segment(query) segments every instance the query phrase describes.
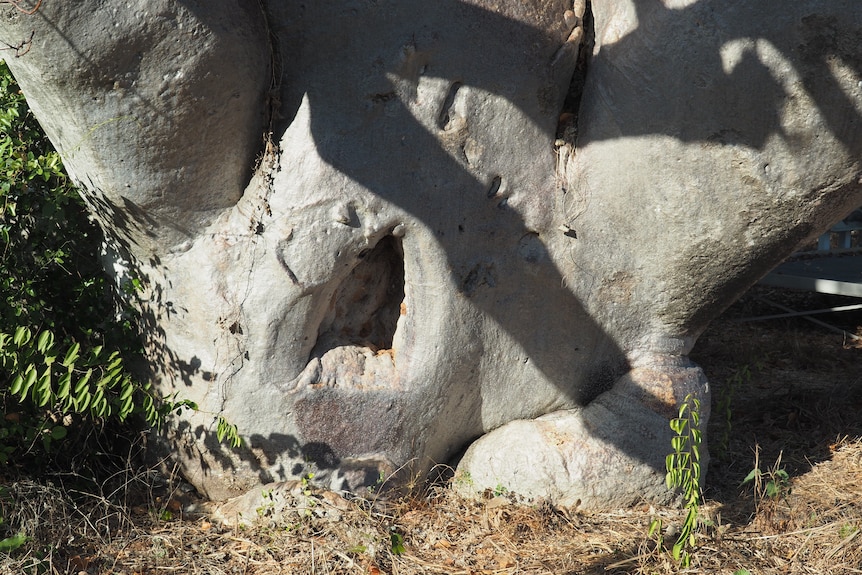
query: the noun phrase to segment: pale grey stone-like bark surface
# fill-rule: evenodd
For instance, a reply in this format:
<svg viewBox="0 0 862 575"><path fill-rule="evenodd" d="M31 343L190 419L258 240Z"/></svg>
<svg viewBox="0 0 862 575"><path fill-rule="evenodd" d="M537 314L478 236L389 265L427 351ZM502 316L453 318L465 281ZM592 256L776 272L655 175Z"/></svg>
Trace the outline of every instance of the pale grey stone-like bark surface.
<svg viewBox="0 0 862 575"><path fill-rule="evenodd" d="M667 424L688 392L702 399L708 419L708 384L686 355L709 321L799 244L860 203L862 90L862 13L851 0L793 2L633 1L548 1L332 2L156 1L64 3L46 0L32 16L9 8L0 22L0 40L21 48L6 59L120 257L147 283L142 321L154 380L160 390L196 401L201 409L174 420L170 439L190 481L212 498L223 499L261 483L290 480L310 472L335 489L360 489L396 472L395 482L449 461L470 445L459 466L475 490L499 485L535 497L596 508L669 499L662 472L671 433ZM214 439L216 414L238 425L247 447L232 452Z"/></svg>

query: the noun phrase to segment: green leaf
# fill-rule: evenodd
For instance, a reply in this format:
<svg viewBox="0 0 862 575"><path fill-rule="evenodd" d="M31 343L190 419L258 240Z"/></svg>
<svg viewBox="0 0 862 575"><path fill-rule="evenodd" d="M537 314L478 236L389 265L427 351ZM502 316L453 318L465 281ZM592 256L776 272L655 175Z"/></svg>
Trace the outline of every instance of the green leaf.
<svg viewBox="0 0 862 575"><path fill-rule="evenodd" d="M27 327L23 326L18 326L13 337L13 342L16 346L20 348L24 345L29 342L32 336L30 331Z"/></svg>
<svg viewBox="0 0 862 575"><path fill-rule="evenodd" d="M95 398L91 407L91 411L99 418L105 418L111 415L111 411L110 406L104 396Z"/></svg>
<svg viewBox="0 0 862 575"><path fill-rule="evenodd" d="M681 531L679 535L676 543L681 549L684 548L688 541L692 531L692 527L687 518L682 526Z"/></svg>
<svg viewBox="0 0 862 575"><path fill-rule="evenodd" d="M23 401L27 395L30 389L36 381L38 376L34 365L30 364L28 367L24 377L23 385L20 390L19 401Z"/></svg>
<svg viewBox="0 0 862 575"><path fill-rule="evenodd" d="M39 379L38 383L33 387L33 399L37 406L41 408L48 404L52 396L51 389L51 371L48 367Z"/></svg>
<svg viewBox="0 0 862 575"><path fill-rule="evenodd" d="M662 528L662 523L661 519L653 519L650 524L648 533L648 537L652 537L655 534L660 532Z"/></svg>
<svg viewBox="0 0 862 575"><path fill-rule="evenodd" d="M40 334L37 341L37 349L40 353L45 354L48 349L53 345L54 341L54 334L47 330L43 330Z"/></svg>
<svg viewBox="0 0 862 575"><path fill-rule="evenodd" d="M120 374L117 370L106 374L101 377L97 383L97 389L101 390L106 389L112 389L115 385Z"/></svg>
<svg viewBox="0 0 862 575"><path fill-rule="evenodd" d="M98 404L104 399L104 388L97 388L93 395L92 404L92 408L96 410Z"/></svg>
<svg viewBox="0 0 862 575"><path fill-rule="evenodd" d="M134 390L134 387L129 379L125 379L123 382L123 385L119 395L119 400L124 401L131 397Z"/></svg>
<svg viewBox="0 0 862 575"><path fill-rule="evenodd" d="M76 342L69 349L66 354L62 363L63 366L68 368L72 366L78 358L80 350L80 344Z"/></svg>
<svg viewBox="0 0 862 575"><path fill-rule="evenodd" d="M753 468L741 483L740 485L743 485L750 482L760 475L760 470L756 468L754 470Z"/></svg>
<svg viewBox="0 0 862 575"><path fill-rule="evenodd" d="M780 488L778 484L774 481L770 481L766 483L765 489L766 495L770 498L776 497L780 492Z"/></svg>
<svg viewBox="0 0 862 575"><path fill-rule="evenodd" d="M76 408L79 413L83 413L87 411L92 401L92 395L87 387L83 387L80 392L76 394Z"/></svg>
<svg viewBox="0 0 862 575"><path fill-rule="evenodd" d="M127 417L134 409L134 404L132 396L130 396L121 401L120 410L118 413L118 416L121 421L124 421Z"/></svg>
<svg viewBox="0 0 862 575"><path fill-rule="evenodd" d="M119 353L115 351L110 355L108 359L110 363L108 365L104 370L110 372L116 368L121 366L123 360L119 355Z"/></svg>
<svg viewBox="0 0 862 575"><path fill-rule="evenodd" d="M0 540L0 552L11 553L26 543L29 538L21 532L20 534Z"/></svg>
<svg viewBox="0 0 862 575"><path fill-rule="evenodd" d="M88 384L93 371L91 367L77 382L75 386L74 392L77 397L83 390L88 388Z"/></svg>
<svg viewBox="0 0 862 575"><path fill-rule="evenodd" d="M683 552L682 557L680 561L680 565L683 569L687 569L690 567L691 561L691 556L688 552Z"/></svg>
<svg viewBox="0 0 862 575"><path fill-rule="evenodd" d="M52 428L50 435L55 440L60 440L66 437L68 433L67 428L60 426L56 426Z"/></svg>
<svg viewBox="0 0 862 575"><path fill-rule="evenodd" d="M402 535L391 529L390 536L391 550L393 554L399 556L405 553L404 540Z"/></svg>
<svg viewBox="0 0 862 575"><path fill-rule="evenodd" d="M14 395L18 394L22 387L24 382L24 378L22 374L19 373L14 379L10 388L10 394Z"/></svg>
<svg viewBox="0 0 862 575"><path fill-rule="evenodd" d="M62 400L66 399L70 395L71 389L71 382L72 376L71 372L67 372L61 376L58 383L57 399Z"/></svg>

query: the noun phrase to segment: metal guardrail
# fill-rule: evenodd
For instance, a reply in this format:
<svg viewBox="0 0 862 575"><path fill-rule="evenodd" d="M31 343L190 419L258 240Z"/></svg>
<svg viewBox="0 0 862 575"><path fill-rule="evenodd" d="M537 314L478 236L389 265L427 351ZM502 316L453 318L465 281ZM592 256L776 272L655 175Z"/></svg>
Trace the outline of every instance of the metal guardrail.
<svg viewBox="0 0 862 575"><path fill-rule="evenodd" d="M862 248L862 208L855 210L842 220L835 224L826 232L818 238L817 247L817 252L827 252L834 249L843 250L853 249L855 247Z"/></svg>
<svg viewBox="0 0 862 575"><path fill-rule="evenodd" d="M862 298L862 209L855 211L842 221L837 223L819 238L816 251L798 252L759 281L761 285L810 291L821 293ZM765 303L779 309L785 313L745 318L737 321L754 321L780 318L799 317L836 332L843 333L845 337L856 342L862 342L861 337L811 317L816 314L858 310L862 305L847 305L809 311L797 311L765 298L757 298Z"/></svg>

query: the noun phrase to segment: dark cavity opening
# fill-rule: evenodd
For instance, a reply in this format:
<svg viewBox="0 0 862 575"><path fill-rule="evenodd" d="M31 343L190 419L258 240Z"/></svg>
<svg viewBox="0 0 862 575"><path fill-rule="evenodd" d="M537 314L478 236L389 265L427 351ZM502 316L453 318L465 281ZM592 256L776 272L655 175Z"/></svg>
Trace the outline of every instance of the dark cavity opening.
<svg viewBox="0 0 862 575"><path fill-rule="evenodd" d="M595 29L591 3L589 0L586 3L586 8L583 19L584 33L584 41L579 51L577 64L570 82L559 120L556 137L563 140L569 144L574 144L577 138L579 110L591 58L595 44Z"/></svg>
<svg viewBox="0 0 862 575"><path fill-rule="evenodd" d="M399 240L391 236L386 236L372 249L364 252L353 269L333 294L328 312L321 326L317 344L312 354L319 357L332 348L351 345L367 347L374 351L390 349L401 312L401 305L404 299L404 274L403 251Z"/></svg>

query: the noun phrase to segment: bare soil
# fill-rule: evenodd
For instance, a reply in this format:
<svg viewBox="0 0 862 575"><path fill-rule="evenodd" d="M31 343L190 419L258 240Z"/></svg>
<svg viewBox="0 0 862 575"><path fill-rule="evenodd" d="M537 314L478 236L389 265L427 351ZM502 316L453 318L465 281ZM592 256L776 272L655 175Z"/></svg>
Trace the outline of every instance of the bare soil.
<svg viewBox="0 0 862 575"><path fill-rule="evenodd" d="M269 524L264 511L257 527L228 529L183 510L193 498L179 481L160 483L157 473L126 471L118 477L120 488L97 493L77 493L56 483L21 481L8 485L2 513L7 523L23 530L32 539L11 554L0 553L0 573L114 574L119 575L188 574L466 574L747 573L758 574L862 573L862 350L850 339L798 318L739 323L739 319L777 312L762 297L799 309L814 309L850 303L841 298L757 287L720 317L701 338L691 356L704 367L713 387L712 419L709 425L711 460L691 567L683 570L647 531L653 519L662 518L665 539L670 545L683 517L681 510L644 506L602 514L582 513L539 503L521 504L513 493L489 493L479 502L460 499L444 486L429 487L420 495L395 501L347 499L304 487L307 505L286 522ZM862 312L817 317L861 336ZM754 468L761 471L758 481L741 484Z"/></svg>

